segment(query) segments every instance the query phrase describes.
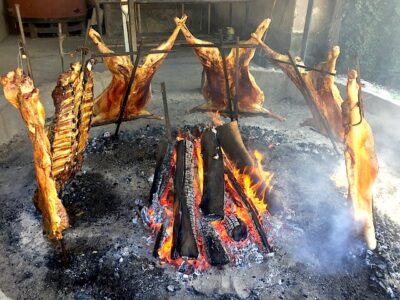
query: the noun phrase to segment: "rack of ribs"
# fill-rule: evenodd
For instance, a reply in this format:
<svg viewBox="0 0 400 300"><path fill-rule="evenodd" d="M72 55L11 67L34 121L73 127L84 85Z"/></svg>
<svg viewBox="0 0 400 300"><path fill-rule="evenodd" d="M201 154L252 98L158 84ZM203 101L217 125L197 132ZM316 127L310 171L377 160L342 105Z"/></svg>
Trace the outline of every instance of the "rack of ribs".
<svg viewBox="0 0 400 300"><path fill-rule="evenodd" d="M331 129L334 137L338 141L343 141L344 131L342 124L341 107L343 100L331 74L335 73L336 63L341 49L337 46L333 47L328 53L326 61L317 64L314 68L323 72L313 71L298 68L303 80L297 76L297 72L290 62L289 56L276 52L267 45L256 35L252 34L252 37L260 44L266 55L276 65L286 74L299 90L306 99L310 93L313 102L321 114L326 118L327 122ZM325 135L328 135L321 121L317 111L310 109L313 116L312 121L312 125L320 132ZM304 65L303 61L297 56L294 63Z"/></svg>
<svg viewBox="0 0 400 300"><path fill-rule="evenodd" d="M112 80L108 87L95 99L94 110L93 125L100 125L117 121L120 111L121 105L125 91L128 87L129 78L133 69L132 62L128 56L115 56L111 57L105 57L104 61L107 67L112 74ZM149 54L145 59L143 64L138 66L135 76L133 85L131 89L123 119L130 120L142 117L156 117L145 110L151 99L151 90L150 86L152 78L167 56L167 52L158 54ZM187 17L177 20L177 24L175 29L166 42L160 45L156 50L170 50L174 45L176 38L186 21ZM99 34L94 29L90 29L89 35L98 48L99 52L104 53L114 53L104 42Z"/></svg>
<svg viewBox="0 0 400 300"><path fill-rule="evenodd" d="M32 143L34 156L34 163L38 187L38 191L34 198L34 204L42 215L44 230L50 239L61 239L63 230L69 227L69 221L67 213L61 201L58 197L55 180L52 174L52 161L49 141L44 127L45 119L45 113L44 108L39 98L39 90L35 88L33 82L28 76L24 75L22 69L17 69L11 72L6 75L1 77L0 81L4 88L5 97L15 108L19 110L28 130L28 135Z"/></svg>
<svg viewBox="0 0 400 300"><path fill-rule="evenodd" d="M374 139L371 128L363 116L359 101L359 85L357 81L358 73L354 70L350 70L348 76L348 81L347 88L348 98L343 104L343 117L345 132L345 153L344 151L348 186L348 198L352 205L354 219L361 225L364 238L367 244L368 248L372 250L376 248L376 242L374 225L373 220L373 186L376 180L379 168L374 146Z"/></svg>
<svg viewBox="0 0 400 300"><path fill-rule="evenodd" d="M83 94L83 74L80 63L73 63L69 71L60 74L55 88L52 94L55 110L53 121L49 128L49 138L51 145L52 161L52 173L57 183L57 189L60 190L66 181L70 178L74 168L75 162L75 157L78 145L78 116Z"/></svg>
<svg viewBox="0 0 400 300"><path fill-rule="evenodd" d="M202 91L206 103L191 110L192 111L201 110L227 112L229 100L225 86L225 79L222 58L219 49L215 47L194 47L193 51L199 59L203 67L203 71L205 75L205 79ZM238 110L240 113L257 114L277 119L281 121L285 119L263 107L265 98L264 94L257 84L254 78L250 73L249 69L249 65L255 53L256 48L239 48L238 91ZM228 75L229 86L231 95L236 95L235 86L236 70L235 66L236 62L236 49L233 48L226 57L226 63ZM190 32L188 28L184 24L182 31L188 43L193 45L198 44L212 44L212 43L198 39ZM261 39L269 27L270 22L269 18L262 21L253 34ZM241 44L256 44L257 40L252 36L249 40L241 42Z"/></svg>

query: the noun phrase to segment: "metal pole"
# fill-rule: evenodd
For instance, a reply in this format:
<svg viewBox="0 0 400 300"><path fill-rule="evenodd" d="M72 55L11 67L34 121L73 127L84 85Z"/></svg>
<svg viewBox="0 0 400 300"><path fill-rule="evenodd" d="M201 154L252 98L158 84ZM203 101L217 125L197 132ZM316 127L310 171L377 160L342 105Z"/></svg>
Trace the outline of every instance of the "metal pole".
<svg viewBox="0 0 400 300"><path fill-rule="evenodd" d="M62 24L58 22L58 28L59 46L59 52L61 63L62 72L64 72L64 59L63 42Z"/></svg>
<svg viewBox="0 0 400 300"><path fill-rule="evenodd" d="M120 126L122 122L126 107L128 99L130 94L131 88L134 82L134 80L139 63L139 62L141 55L141 46L142 46L141 42L139 42L138 49L134 65L124 96L122 104L120 109L120 113L117 121L117 125L115 133L115 137L118 137Z"/></svg>
<svg viewBox="0 0 400 300"><path fill-rule="evenodd" d="M221 47L219 47L219 51L221 56L223 68L224 76L225 80L225 84L226 92L228 100L228 107L231 120L232 121L234 120L233 107L232 99L230 90L228 74L226 62L226 57L222 47L223 38L222 31L220 33L220 43Z"/></svg>
<svg viewBox="0 0 400 300"><path fill-rule="evenodd" d="M165 82L162 82L161 84L161 88L163 104L165 118L166 130L166 135L169 142L172 142L172 133L170 120L168 107L166 89Z"/></svg>
<svg viewBox="0 0 400 300"><path fill-rule="evenodd" d="M234 103L235 117L238 122L239 114L238 108L239 100L239 69L240 59L239 55L240 51L239 47L236 47L235 50L235 99ZM236 41L239 46L240 43L240 39L238 36Z"/></svg>
<svg viewBox="0 0 400 300"><path fill-rule="evenodd" d="M26 45L25 33L24 32L22 20L20 12L20 6L19 4L15 4L15 9L17 17L19 27L20 35L23 47L23 52L21 56L22 59L26 60L27 70L29 76L32 80L34 82L33 74L31 65L30 58Z"/></svg>
<svg viewBox="0 0 400 300"><path fill-rule="evenodd" d="M128 0L128 7L129 27L129 34L128 38L129 46L130 47L129 51L135 51L137 47L137 35L135 17L135 1L133 0ZM131 56L131 60L133 61L133 56Z"/></svg>
<svg viewBox="0 0 400 300"><path fill-rule="evenodd" d="M314 0L308 0L308 4L306 17L304 29L303 34L302 44L301 53L301 57L303 57L304 61L306 61L306 57L309 35L310 31L310 27L312 18L312 13L314 5Z"/></svg>

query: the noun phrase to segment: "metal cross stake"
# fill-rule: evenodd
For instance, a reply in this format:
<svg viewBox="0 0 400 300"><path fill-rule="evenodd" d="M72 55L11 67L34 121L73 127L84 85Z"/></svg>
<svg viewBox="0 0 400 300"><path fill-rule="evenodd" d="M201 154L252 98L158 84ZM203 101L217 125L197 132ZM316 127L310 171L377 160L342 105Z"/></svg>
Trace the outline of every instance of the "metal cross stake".
<svg viewBox="0 0 400 300"><path fill-rule="evenodd" d="M118 137L120 126L123 120L124 115L128 99L129 99L130 92L134 81L138 66L140 61L142 44L143 43L139 42L138 47L137 53L133 68L124 96L123 100L121 105L120 112L117 122L117 125L115 133L115 137Z"/></svg>

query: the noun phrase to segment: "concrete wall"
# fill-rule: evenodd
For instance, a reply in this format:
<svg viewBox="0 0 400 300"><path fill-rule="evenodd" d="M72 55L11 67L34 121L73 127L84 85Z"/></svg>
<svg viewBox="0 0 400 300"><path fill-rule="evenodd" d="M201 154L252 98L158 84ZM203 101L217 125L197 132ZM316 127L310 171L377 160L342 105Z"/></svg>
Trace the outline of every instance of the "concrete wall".
<svg viewBox="0 0 400 300"><path fill-rule="evenodd" d="M8 34L8 30L6 22L6 10L5 5L3 0L0 0L0 41L4 39Z"/></svg>

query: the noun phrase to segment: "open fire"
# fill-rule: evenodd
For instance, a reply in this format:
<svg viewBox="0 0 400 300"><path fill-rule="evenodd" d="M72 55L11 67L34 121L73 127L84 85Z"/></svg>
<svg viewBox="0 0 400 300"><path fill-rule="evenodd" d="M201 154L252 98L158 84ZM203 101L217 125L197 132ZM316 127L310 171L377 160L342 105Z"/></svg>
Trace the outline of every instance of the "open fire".
<svg viewBox="0 0 400 300"><path fill-rule="evenodd" d="M149 205L142 210L143 221L154 231L156 237L153 255L162 261L181 268L187 268L190 272L196 269L201 271L207 269L210 265L221 266L232 262L239 265L242 261L244 253L256 245L258 259L263 260L263 255L272 252L271 242L267 235L268 229L266 221L269 209L269 197L272 193L271 179L274 175L262 168L263 155L258 150L250 155L245 148L236 121L222 125L217 115L213 115L214 124L220 125L197 132L180 133L174 142L162 142L150 196ZM225 146L230 145L236 151L240 147L249 163L245 166L240 164L240 159L234 159L231 154L233 151ZM234 139L229 135L233 133ZM226 143L227 138L230 142Z"/></svg>

